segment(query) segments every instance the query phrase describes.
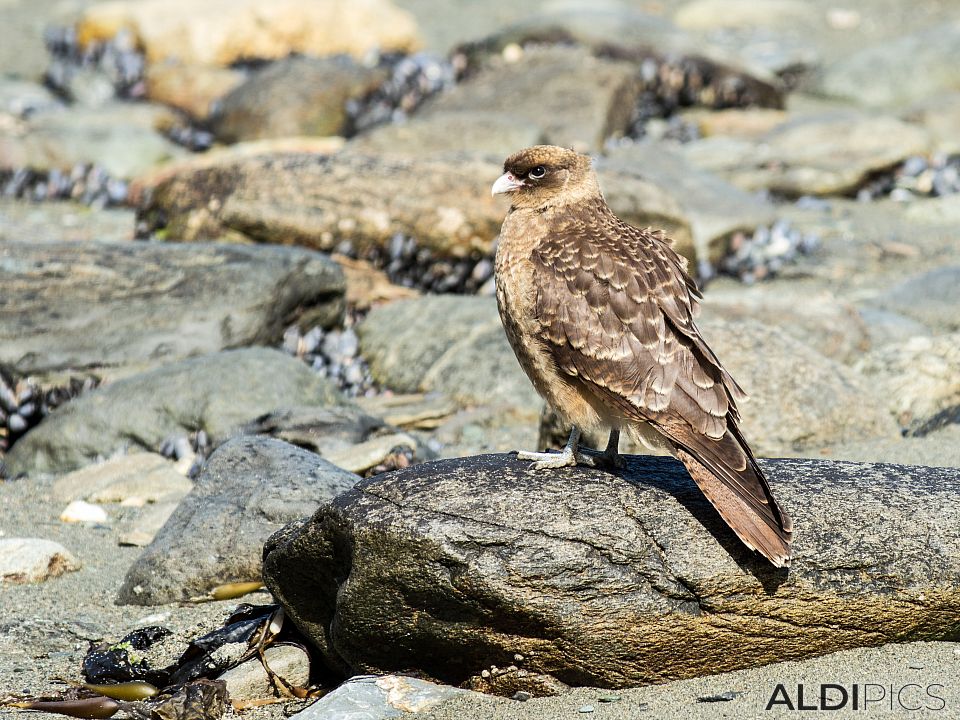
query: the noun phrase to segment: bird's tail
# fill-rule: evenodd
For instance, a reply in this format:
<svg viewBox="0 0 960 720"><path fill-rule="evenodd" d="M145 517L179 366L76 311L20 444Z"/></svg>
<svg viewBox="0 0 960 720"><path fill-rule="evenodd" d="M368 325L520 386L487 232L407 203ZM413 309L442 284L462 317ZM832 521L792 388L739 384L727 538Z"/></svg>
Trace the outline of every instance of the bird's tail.
<svg viewBox="0 0 960 720"><path fill-rule="evenodd" d="M675 454L683 463L693 479L724 520L747 547L760 553L778 568L790 566L791 556L792 520L777 505L770 492L761 470L751 456L747 458L746 468L736 472L737 479L721 477L722 473L714 473L699 460L687 451L678 447Z"/></svg>

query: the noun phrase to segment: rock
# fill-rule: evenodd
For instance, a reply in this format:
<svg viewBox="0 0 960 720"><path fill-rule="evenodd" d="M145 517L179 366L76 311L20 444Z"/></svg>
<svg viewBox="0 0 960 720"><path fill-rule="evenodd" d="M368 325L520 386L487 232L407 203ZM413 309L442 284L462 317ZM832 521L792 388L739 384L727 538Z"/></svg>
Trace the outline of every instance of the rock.
<svg viewBox="0 0 960 720"><path fill-rule="evenodd" d="M903 342L916 336L927 336L931 334L927 327L911 319L897 313L873 308L860 308L859 313L867 332L869 348L879 348L890 343Z"/></svg>
<svg viewBox="0 0 960 720"><path fill-rule="evenodd" d="M845 194L853 193L875 172L890 168L910 155L926 153L932 141L924 129L890 117L857 115L848 112L805 117L779 126L756 142L741 138L713 137L685 144L682 148L688 160L703 169L717 173L735 185L749 191L765 189L791 196Z"/></svg>
<svg viewBox="0 0 960 720"><path fill-rule="evenodd" d="M750 320L745 321L713 322L701 325L704 336L726 368L750 396L750 400L741 405L742 429L754 452L762 456L802 450L811 451L841 443L873 438L896 438L899 434L896 425L866 382L851 370L821 355L808 345L790 336L781 329Z"/></svg>
<svg viewBox="0 0 960 720"><path fill-rule="evenodd" d="M379 677L363 676L352 678L305 709L291 717L297 720L326 720L330 718L342 718L346 720L377 720L405 716L427 711L446 700L469 692L455 687L440 685L416 678L390 674Z"/></svg>
<svg viewBox="0 0 960 720"><path fill-rule="evenodd" d="M505 404L533 417L541 404L509 346L493 298L437 295L397 302L374 308L357 328L361 343L361 353L368 361L375 380L397 392L443 392L465 405L484 404Z"/></svg>
<svg viewBox="0 0 960 720"><path fill-rule="evenodd" d="M540 127L546 142L585 151L601 149L606 138L626 132L640 90L636 68L629 63L595 58L582 48L558 47L527 48L515 63L496 57L489 64L448 91L425 103L418 114L427 117L436 112L498 112L507 113Z"/></svg>
<svg viewBox="0 0 960 720"><path fill-rule="evenodd" d="M936 269L908 278L878 297L875 302L881 307L901 314L914 319L931 328L951 332L960 330L960 315L956 312L960 304L960 266L955 265Z"/></svg>
<svg viewBox="0 0 960 720"><path fill-rule="evenodd" d="M612 150L603 166L633 170L673 198L682 209L684 217L690 224L696 260L716 260L725 250L720 242L739 230L752 231L761 226L770 225L775 219L774 207L768 202L764 202L711 174L701 171L686 160L682 155L666 150L654 143L640 143Z"/></svg>
<svg viewBox="0 0 960 720"><path fill-rule="evenodd" d="M855 307L838 298L831 290L803 285L795 288L785 284L764 283L748 286L732 282L720 282L710 286L703 303L699 326L709 332L717 321L723 320L736 322L752 320L768 327L774 327L825 357L844 363L850 362L871 347L869 328ZM749 415L752 404L747 404L744 409Z"/></svg>
<svg viewBox="0 0 960 720"><path fill-rule="evenodd" d="M96 505L91 504L81 500L75 500L68 505L61 514L59 519L63 522L68 523L104 523L108 521L108 515L104 509Z"/></svg>
<svg viewBox="0 0 960 720"><path fill-rule="evenodd" d="M919 200L907 206L905 213L906 218L917 223L940 225L953 225L960 224L960 193L929 199Z"/></svg>
<svg viewBox="0 0 960 720"><path fill-rule="evenodd" d="M0 130L0 168L29 167L36 170L68 170L79 164L96 163L114 178L132 178L165 161L185 155L185 151L157 132L179 122L169 109L145 104L113 103L93 109L72 108L69 112L51 112L41 113L25 121L21 129L12 133Z"/></svg>
<svg viewBox="0 0 960 720"><path fill-rule="evenodd" d="M701 136L708 137L717 135L751 139L762 136L789 120L789 114L783 110L768 108L754 108L731 108L719 110L710 110L695 108L680 113L681 117L689 122L695 124Z"/></svg>
<svg viewBox="0 0 960 720"><path fill-rule="evenodd" d="M366 311L376 305L420 296L417 290L393 283L386 273L378 269L370 262L338 254L331 256L343 270L346 280L346 302L348 306L359 311Z"/></svg>
<svg viewBox="0 0 960 720"><path fill-rule="evenodd" d="M236 69L205 65L188 65L169 61L148 66L145 74L146 97L155 102L170 106L189 114L196 122L204 122L208 120L218 101L243 82L247 77L245 73Z"/></svg>
<svg viewBox="0 0 960 720"><path fill-rule="evenodd" d="M174 463L159 455L151 453L133 453L79 469L57 479L53 486L53 495L62 500L84 499L96 503L122 503L138 497L142 503L153 503L181 499L192 487L192 482L175 469Z"/></svg>
<svg viewBox="0 0 960 720"><path fill-rule="evenodd" d="M271 697L276 694L273 683L267 674L259 658L254 657L220 675L218 679L226 683L228 693L232 701L240 701ZM310 666L309 657L305 651L296 645L272 645L263 652L264 659L271 671L282 678L290 685L296 687L308 687L310 678Z"/></svg>
<svg viewBox="0 0 960 720"><path fill-rule="evenodd" d="M867 107L896 107L937 95L960 90L960 81L953 67L960 42L960 21L937 23L926 31L898 36L848 54L826 68L819 83L819 90L828 95L849 99Z"/></svg>
<svg viewBox="0 0 960 720"><path fill-rule="evenodd" d="M456 153L468 153L486 157L499 164L508 156L519 149L544 142L544 131L537 122L507 112L494 110L446 111L439 110L428 114L418 113L405 122L386 124L361 135L349 144L353 152L371 155L398 155L404 157L420 157Z"/></svg>
<svg viewBox="0 0 960 720"><path fill-rule="evenodd" d="M499 164L467 159L454 163L443 160L391 160L348 154L323 157L305 154L288 154L255 157L184 172L159 182L140 215L154 221L159 213L165 220L167 237L185 240L215 238L231 232L264 243L300 244L327 250L347 240L361 253L371 247L384 247L396 233L415 238L421 246L441 255L459 257L479 252L488 253L506 212L490 197L490 185L502 171Z"/></svg>
<svg viewBox="0 0 960 720"><path fill-rule="evenodd" d="M33 82L0 76L0 115L7 114L20 118L24 118L37 113L53 111L63 107L62 103L45 87Z"/></svg>
<svg viewBox="0 0 960 720"><path fill-rule="evenodd" d="M31 243L48 242L59 242L128 241L132 239L134 224L134 213L131 209L121 208L98 209L68 201L59 201L55 203L28 203L3 197L0 201L0 242L5 244L29 238Z"/></svg>
<svg viewBox="0 0 960 720"><path fill-rule="evenodd" d="M36 538L0 538L0 586L5 583L17 584L38 583L67 572L72 572L80 569L81 564L76 557L60 544L49 540Z"/></svg>
<svg viewBox="0 0 960 720"><path fill-rule="evenodd" d="M398 452L407 452L414 453L419 449L419 444L416 439L404 433L394 433L373 438L357 445L330 454L326 457L331 463L350 472L363 473L381 464L390 456Z"/></svg>
<svg viewBox="0 0 960 720"><path fill-rule="evenodd" d="M358 64L348 57L317 58L313 57L293 57L277 61L255 72L243 83L222 98L213 121L213 129L218 138L229 143L245 140L290 136L319 136L342 135L348 130L346 104L349 100L367 95L384 80L384 72Z"/></svg>
<svg viewBox="0 0 960 720"><path fill-rule="evenodd" d="M165 500L145 506L141 511L132 517L123 517L117 527L117 544L121 546L146 547L151 543L176 509L183 496L180 496L173 500Z"/></svg>
<svg viewBox="0 0 960 720"><path fill-rule="evenodd" d="M817 24L817 14L813 7L799 0L781 0L756 2L752 0L694 0L683 5L674 15L674 21L679 27L689 30L713 30L719 28L735 28L747 26L765 27L782 25L787 26L805 25L812 26Z"/></svg>
<svg viewBox="0 0 960 720"><path fill-rule="evenodd" d="M184 499L153 541L130 568L119 591L117 602L121 604L152 605L180 601L206 593L214 587L227 582L259 580L262 546L267 537L287 523L302 517L306 509L328 501L353 486L357 476L337 468L314 454L278 440L253 437L240 437L227 442L210 456L191 493Z"/></svg>
<svg viewBox="0 0 960 720"><path fill-rule="evenodd" d="M16 443L6 456L5 463L9 474L60 473L88 465L97 459L130 449L145 449L155 452L167 437L185 435L201 427L214 444L225 439L237 427L278 408L304 404L336 405L342 402L334 387L299 361L279 351L262 348L252 348L196 357L125 378L87 393L60 407Z"/></svg>
<svg viewBox="0 0 960 720"><path fill-rule="evenodd" d="M112 80L107 74L94 67L78 67L67 75L64 91L69 100L75 104L89 108L100 108L111 102L115 96L115 88Z"/></svg>
<svg viewBox="0 0 960 720"><path fill-rule="evenodd" d="M523 690L524 677L547 675L567 684L620 688L810 657L843 649L910 640L944 640L954 637L960 614L957 514L960 510L960 482L954 470L799 460L762 461L778 498L792 514L796 531L793 568L778 572L739 543L676 461L666 458L632 458L620 476L578 467L537 474L512 456L496 455L439 461L372 478L269 539L264 549L264 580L295 623L320 650L327 665L343 674L414 669L440 681L461 685L494 663L506 667L517 652L525 658L512 673ZM837 508L857 507L837 523Z"/></svg>
<svg viewBox="0 0 960 720"><path fill-rule="evenodd" d="M11 242L0 247L5 279L0 305L0 364L20 374L176 359L243 345L280 342L284 329L294 320L327 326L338 321L343 310L344 278L338 267L325 257L302 249L144 243L37 243Z"/></svg>
<svg viewBox="0 0 960 720"><path fill-rule="evenodd" d="M960 468L960 424L955 422L921 436L909 436L904 438L867 440L853 442L829 448L822 452L824 456L832 459L862 462L875 462Z"/></svg>
<svg viewBox="0 0 960 720"><path fill-rule="evenodd" d="M960 421L960 332L933 337L923 336L915 337L901 344L889 344L862 357L854 367L867 378L876 396L884 402L902 428L918 436L946 424Z"/></svg>
<svg viewBox="0 0 960 720"><path fill-rule="evenodd" d="M415 23L409 14L396 8L389 0L312 0L308 2L293 0L211 0L199 6L189 0L114 0L95 4L86 10L77 26L77 37L81 44L108 39L124 28L130 30L150 63L173 59L186 63L228 66L241 61L282 58L294 53L321 55L348 53L360 58L370 51L408 51L418 46Z"/></svg>
<svg viewBox="0 0 960 720"><path fill-rule="evenodd" d="M935 144L934 150L942 153L953 154L960 153L960 139L957 135L956 129L960 124L960 92L943 94L939 93L909 108L904 114L904 118L909 121L922 126L933 136Z"/></svg>

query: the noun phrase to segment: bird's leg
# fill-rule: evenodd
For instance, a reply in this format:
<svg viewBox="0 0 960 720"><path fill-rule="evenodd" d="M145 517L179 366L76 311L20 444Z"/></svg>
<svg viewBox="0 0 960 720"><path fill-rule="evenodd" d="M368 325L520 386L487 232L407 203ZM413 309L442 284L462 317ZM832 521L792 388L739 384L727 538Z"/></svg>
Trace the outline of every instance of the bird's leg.
<svg viewBox="0 0 960 720"><path fill-rule="evenodd" d="M623 460L618 451L620 432L619 428L611 428L606 449L601 452L585 448L581 448L577 456L577 462L582 465L613 470L618 470L623 468L624 464Z"/></svg>
<svg viewBox="0 0 960 720"><path fill-rule="evenodd" d="M564 448L560 453L519 451L517 459L534 461L531 468L535 470L552 469L576 465L578 461L578 449L580 437L580 429L573 425L568 440Z"/></svg>

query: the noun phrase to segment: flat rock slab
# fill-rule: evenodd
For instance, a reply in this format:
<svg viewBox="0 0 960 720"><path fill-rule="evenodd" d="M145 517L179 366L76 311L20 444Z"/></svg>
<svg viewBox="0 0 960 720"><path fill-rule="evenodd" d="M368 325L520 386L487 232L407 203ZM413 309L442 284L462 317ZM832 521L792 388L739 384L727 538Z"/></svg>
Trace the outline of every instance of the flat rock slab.
<svg viewBox="0 0 960 720"><path fill-rule="evenodd" d="M224 441L234 429L279 408L300 405L337 405L343 402L334 386L319 376L299 360L279 351L263 348L250 348L197 357L126 378L92 391L60 407L15 444L4 460L10 477L41 472L60 473L76 469L131 448L156 452L166 438L183 435L203 429L214 443Z"/></svg>
<svg viewBox="0 0 960 720"><path fill-rule="evenodd" d="M282 529L264 547L264 580L292 619L322 652L329 666L345 674L415 668L449 684L480 683L483 669L516 665L514 688L542 689L545 678L572 685L627 687L805 658L845 649L907 640L960 640L960 474L952 469L797 460L761 461L779 500L793 515L796 530L793 568L777 571L738 542L676 460L633 456L621 476L580 468L537 473L511 455L489 455L432 462L364 481L306 519Z"/></svg>
<svg viewBox="0 0 960 720"><path fill-rule="evenodd" d="M323 255L299 248L139 243L11 243L0 244L0 261L5 287L0 299L0 364L18 374L171 360L246 345L279 343L284 329L307 312L314 323L331 324L343 312L344 278L338 266Z"/></svg>
<svg viewBox="0 0 960 720"><path fill-rule="evenodd" d="M119 604L153 605L179 601L203 595L218 585L229 582L260 580L261 546L269 536L287 523L303 516L306 510L328 501L353 486L359 477L332 465L315 454L278 440L256 437L240 437L225 443L210 457L193 490L180 504L154 539L128 571L118 595Z"/></svg>

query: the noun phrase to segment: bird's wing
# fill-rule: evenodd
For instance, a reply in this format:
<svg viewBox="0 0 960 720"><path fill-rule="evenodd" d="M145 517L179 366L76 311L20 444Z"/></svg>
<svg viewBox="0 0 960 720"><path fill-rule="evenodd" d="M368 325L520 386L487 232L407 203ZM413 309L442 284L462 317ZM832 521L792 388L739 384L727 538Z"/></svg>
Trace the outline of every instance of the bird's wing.
<svg viewBox="0 0 960 720"><path fill-rule="evenodd" d="M682 260L660 234L633 228L618 219L600 203L586 212L558 220L533 254L537 292L535 310L542 338L559 370L580 381L628 417L651 423L673 444L700 487L742 539L755 550L780 545L777 556L789 554L790 519L778 508L763 474L739 431L737 401L746 396L699 334L695 321L700 295ZM762 525L754 531L747 526L759 519Z"/></svg>

